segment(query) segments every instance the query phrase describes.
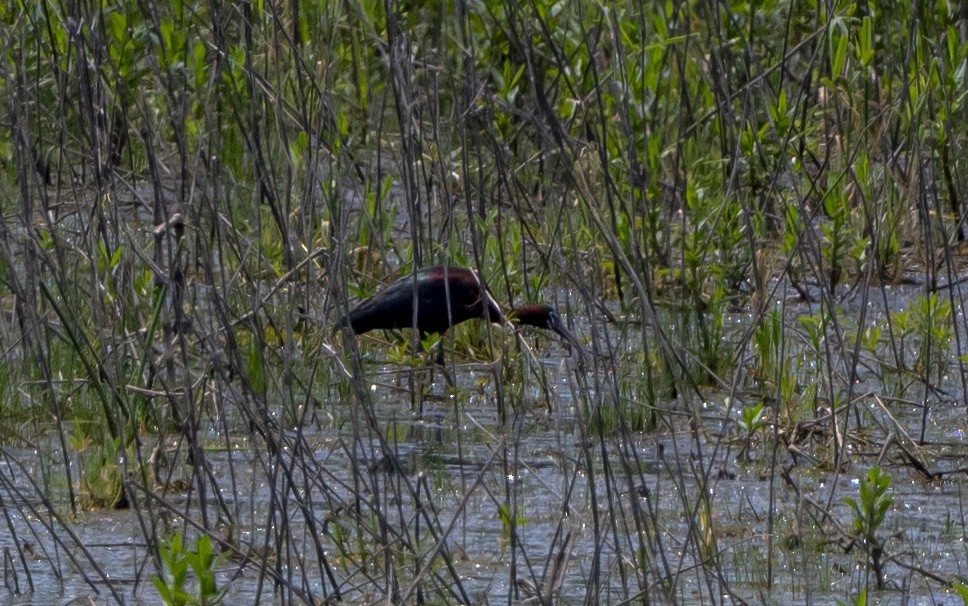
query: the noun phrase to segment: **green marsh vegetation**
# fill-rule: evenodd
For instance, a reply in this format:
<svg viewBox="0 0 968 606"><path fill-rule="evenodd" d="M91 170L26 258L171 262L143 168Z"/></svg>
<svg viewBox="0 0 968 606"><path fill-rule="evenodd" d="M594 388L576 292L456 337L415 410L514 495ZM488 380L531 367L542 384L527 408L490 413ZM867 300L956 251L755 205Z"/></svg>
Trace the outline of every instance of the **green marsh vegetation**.
<svg viewBox="0 0 968 606"><path fill-rule="evenodd" d="M95 593L122 602L144 595L179 603L264 599L411 603L688 601L855 602L876 595L922 598L957 591L968 557L957 539L968 532L957 516L965 467L966 390L964 306L968 16L958 2L472 2L4 3L0 79L5 107L0 124L0 493L5 592ZM543 334L469 322L443 336L451 387L407 334L346 339L331 326L352 304L419 265L474 266L503 304L553 301L586 347L582 360Z"/></svg>

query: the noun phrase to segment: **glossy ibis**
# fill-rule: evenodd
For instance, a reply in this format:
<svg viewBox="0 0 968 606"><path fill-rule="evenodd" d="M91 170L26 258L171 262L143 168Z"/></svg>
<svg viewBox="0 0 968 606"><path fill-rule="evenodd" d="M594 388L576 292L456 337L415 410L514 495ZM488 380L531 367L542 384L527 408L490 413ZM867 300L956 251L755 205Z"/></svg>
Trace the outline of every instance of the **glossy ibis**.
<svg viewBox="0 0 968 606"><path fill-rule="evenodd" d="M362 301L337 323L336 328L350 327L356 335L376 329L395 329L416 327L422 340L427 334L441 334L451 327L471 319L485 319L494 323L504 323L506 319L499 306L473 270L457 267L433 267L419 270L415 277L411 275L400 279L370 298ZM553 331L580 351L577 339L565 328L557 311L550 305L536 304L515 308L509 315L515 323ZM414 285L417 289L417 313L414 317Z"/></svg>

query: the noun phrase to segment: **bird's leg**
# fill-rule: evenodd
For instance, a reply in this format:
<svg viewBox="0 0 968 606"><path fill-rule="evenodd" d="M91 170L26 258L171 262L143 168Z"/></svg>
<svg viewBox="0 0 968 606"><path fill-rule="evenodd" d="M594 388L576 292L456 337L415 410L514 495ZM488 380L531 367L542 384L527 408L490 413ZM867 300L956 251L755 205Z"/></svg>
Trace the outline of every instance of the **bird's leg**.
<svg viewBox="0 0 968 606"><path fill-rule="evenodd" d="M445 368L444 352L444 340L442 337L437 344L437 353L435 359L435 364Z"/></svg>
<svg viewBox="0 0 968 606"><path fill-rule="evenodd" d="M442 364L440 367L446 383L448 388L455 389L456 385L452 376L447 366Z"/></svg>
<svg viewBox="0 0 968 606"><path fill-rule="evenodd" d="M437 352L434 363L435 366L439 366L443 374L448 387L453 388L456 386L445 362L444 355L445 351L445 341L442 335L437 346Z"/></svg>
<svg viewBox="0 0 968 606"><path fill-rule="evenodd" d="M455 384L445 362L445 340L442 334L436 346L436 353L433 362L430 367L430 379L432 384L434 380L434 372L436 367L440 368L443 374L448 387L455 388ZM421 333L421 337L422 343L426 338L426 333Z"/></svg>

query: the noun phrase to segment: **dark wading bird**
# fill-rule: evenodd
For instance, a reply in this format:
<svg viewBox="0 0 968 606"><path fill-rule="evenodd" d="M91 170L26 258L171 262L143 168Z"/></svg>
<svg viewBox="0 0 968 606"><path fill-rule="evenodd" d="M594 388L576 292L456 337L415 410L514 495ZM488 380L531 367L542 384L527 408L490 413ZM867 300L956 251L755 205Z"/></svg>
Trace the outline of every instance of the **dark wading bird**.
<svg viewBox="0 0 968 606"><path fill-rule="evenodd" d="M416 278L412 275L399 279L375 295L362 301L337 322L336 329L350 327L356 335L379 329L396 329L416 327L422 340L429 334L441 334L451 327L471 319L485 319L493 323L505 323L506 319L500 308L473 270L457 267L434 267L418 270ZM536 304L519 307L512 310L510 317L517 324L537 327L555 332L580 353L581 348L576 338L565 328L557 311L550 305ZM414 318L414 285L417 289L417 312ZM438 363L443 358L441 349Z"/></svg>

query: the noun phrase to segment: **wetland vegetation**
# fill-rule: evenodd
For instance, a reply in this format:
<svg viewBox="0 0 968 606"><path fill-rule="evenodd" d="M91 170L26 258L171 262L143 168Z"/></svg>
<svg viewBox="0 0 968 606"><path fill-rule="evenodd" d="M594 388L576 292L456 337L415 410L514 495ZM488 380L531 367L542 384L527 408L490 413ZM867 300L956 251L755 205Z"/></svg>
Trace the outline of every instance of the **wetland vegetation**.
<svg viewBox="0 0 968 606"><path fill-rule="evenodd" d="M965 307L968 174L968 13L962 3L861 0L643 2L346 0L273 2L41 2L0 3L3 111L0 127L0 549L4 600L14 603L535 603L968 603L964 485L968 470ZM470 321L420 345L409 331L350 336L332 328L353 304L421 266L474 267L502 306L553 302L581 344L581 354L540 332ZM443 370L431 364L438 338L447 352Z"/></svg>

